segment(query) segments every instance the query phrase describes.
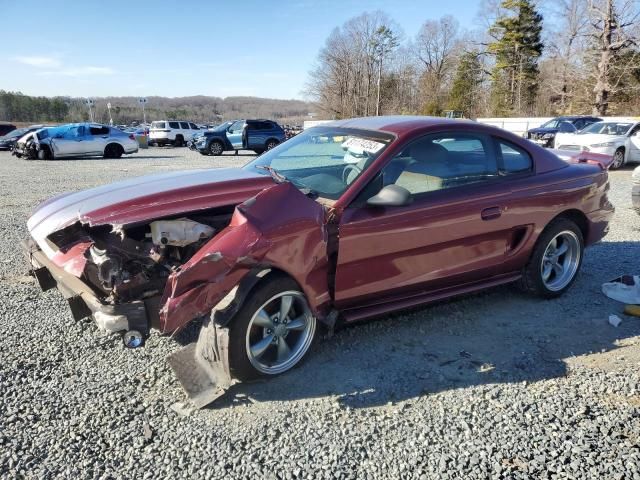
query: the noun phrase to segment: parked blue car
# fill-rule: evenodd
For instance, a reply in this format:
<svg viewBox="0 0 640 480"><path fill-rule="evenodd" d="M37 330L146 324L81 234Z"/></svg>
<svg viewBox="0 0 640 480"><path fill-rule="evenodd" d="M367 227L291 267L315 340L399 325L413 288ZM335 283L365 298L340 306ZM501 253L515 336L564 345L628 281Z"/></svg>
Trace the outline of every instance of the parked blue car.
<svg viewBox="0 0 640 480"><path fill-rule="evenodd" d="M204 155L220 155L225 151L252 150L258 154L273 148L287 139L284 129L274 121L261 119L259 120L239 120L226 122L210 130L205 131L195 137L189 146Z"/></svg>

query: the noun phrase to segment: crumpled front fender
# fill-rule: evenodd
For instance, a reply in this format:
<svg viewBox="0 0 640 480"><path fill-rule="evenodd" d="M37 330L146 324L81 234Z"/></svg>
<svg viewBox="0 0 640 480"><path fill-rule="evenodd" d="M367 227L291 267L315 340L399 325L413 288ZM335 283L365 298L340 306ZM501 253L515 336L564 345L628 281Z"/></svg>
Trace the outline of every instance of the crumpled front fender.
<svg viewBox="0 0 640 480"><path fill-rule="evenodd" d="M288 181L266 189L237 207L229 226L203 246L193 257L168 279L161 303L160 326L163 333L177 330L193 319L209 313L244 277L257 267L276 268L285 272L294 278L304 291L315 314L321 318L327 313L331 300L328 283L327 236L324 207L303 194Z"/></svg>

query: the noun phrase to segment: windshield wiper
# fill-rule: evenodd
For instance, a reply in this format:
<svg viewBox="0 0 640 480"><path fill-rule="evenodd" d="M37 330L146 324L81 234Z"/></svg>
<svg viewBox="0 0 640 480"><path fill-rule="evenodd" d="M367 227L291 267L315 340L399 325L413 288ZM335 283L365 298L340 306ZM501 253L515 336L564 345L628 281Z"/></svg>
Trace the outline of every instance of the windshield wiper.
<svg viewBox="0 0 640 480"><path fill-rule="evenodd" d="M269 165L256 165L256 169L257 168L268 171L271 176L275 180L279 183L283 183L283 182L287 181L287 178L283 175L278 172L272 167Z"/></svg>

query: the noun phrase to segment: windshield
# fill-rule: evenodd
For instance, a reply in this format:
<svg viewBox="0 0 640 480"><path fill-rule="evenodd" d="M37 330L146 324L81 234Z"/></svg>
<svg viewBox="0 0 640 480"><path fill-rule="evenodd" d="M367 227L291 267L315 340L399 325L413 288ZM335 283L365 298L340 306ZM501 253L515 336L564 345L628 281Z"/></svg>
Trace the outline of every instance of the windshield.
<svg viewBox="0 0 640 480"><path fill-rule="evenodd" d="M5 135L0 137L0 140L6 140L16 138L18 138L24 135L30 131L30 129L28 128L21 128L12 131Z"/></svg>
<svg viewBox="0 0 640 480"><path fill-rule="evenodd" d="M626 135L629 130L633 124L631 123L605 122L598 122L590 125L581 130L578 134L593 134L618 135Z"/></svg>
<svg viewBox="0 0 640 480"><path fill-rule="evenodd" d="M285 178L302 190L330 200L337 200L352 182L357 179L373 162L393 140L393 135L378 132L328 127L313 127L288 140L274 149L265 153L248 164L244 168L266 175L271 174L279 178Z"/></svg>
<svg viewBox="0 0 640 480"><path fill-rule="evenodd" d="M219 132L226 131L226 130L230 125L234 123L234 122L229 121L221 124L217 126L213 127L209 129L210 131Z"/></svg>
<svg viewBox="0 0 640 480"><path fill-rule="evenodd" d="M551 128L549 129L557 128L560 122L561 121L557 119L553 119L545 123L538 128Z"/></svg>

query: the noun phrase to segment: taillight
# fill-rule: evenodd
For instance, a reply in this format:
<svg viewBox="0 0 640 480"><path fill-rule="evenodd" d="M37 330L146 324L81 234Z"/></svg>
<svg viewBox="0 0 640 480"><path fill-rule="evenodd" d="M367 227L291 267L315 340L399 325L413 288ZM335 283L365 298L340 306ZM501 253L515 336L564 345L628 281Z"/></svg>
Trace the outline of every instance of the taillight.
<svg viewBox="0 0 640 480"><path fill-rule="evenodd" d="M135 136L134 134L130 134L129 137L131 140L135 140Z"/></svg>

